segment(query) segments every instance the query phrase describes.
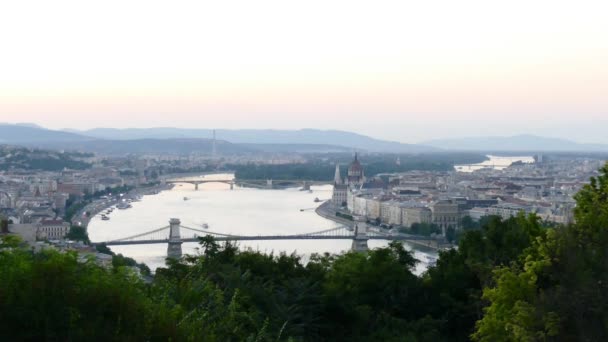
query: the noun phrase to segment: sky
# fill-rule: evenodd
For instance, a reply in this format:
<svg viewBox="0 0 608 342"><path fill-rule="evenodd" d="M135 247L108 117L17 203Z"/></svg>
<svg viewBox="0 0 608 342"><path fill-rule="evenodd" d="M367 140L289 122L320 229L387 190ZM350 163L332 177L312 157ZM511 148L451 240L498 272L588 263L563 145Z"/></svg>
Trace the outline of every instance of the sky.
<svg viewBox="0 0 608 342"><path fill-rule="evenodd" d="M530 133L589 142L608 142L608 1L517 1L462 0L458 1L314 1L227 1L94 1L19 1L0 2L0 122L31 122L50 128L136 127L241 128L297 129L302 128L342 129L403 142L417 142L437 138Z"/></svg>

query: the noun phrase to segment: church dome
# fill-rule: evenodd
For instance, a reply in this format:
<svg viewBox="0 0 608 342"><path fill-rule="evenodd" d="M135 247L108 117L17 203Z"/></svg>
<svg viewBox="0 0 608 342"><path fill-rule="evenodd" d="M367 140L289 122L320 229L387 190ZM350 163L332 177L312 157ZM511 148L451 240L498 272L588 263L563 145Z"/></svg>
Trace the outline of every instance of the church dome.
<svg viewBox="0 0 608 342"><path fill-rule="evenodd" d="M362 171L362 167L358 159L357 154L355 154L355 158L353 162L350 165L348 171L349 175L357 175L361 173Z"/></svg>

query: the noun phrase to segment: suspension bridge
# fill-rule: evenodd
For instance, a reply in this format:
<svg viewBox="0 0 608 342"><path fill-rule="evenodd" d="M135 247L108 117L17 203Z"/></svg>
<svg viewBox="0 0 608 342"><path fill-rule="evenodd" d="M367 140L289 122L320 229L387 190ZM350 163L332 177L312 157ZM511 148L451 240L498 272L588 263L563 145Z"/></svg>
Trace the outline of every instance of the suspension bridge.
<svg viewBox="0 0 608 342"><path fill-rule="evenodd" d="M429 240L425 237L405 234L390 234L378 231L369 231L364 221L360 219L355 221L353 228L343 226L329 229L300 234L268 235L238 235L215 232L181 225L181 221L176 218L172 218L167 226L130 236L106 241L95 242L92 244L104 244L108 246L156 244L168 244L167 257L181 257L182 253L181 246L183 242L200 242L199 238L206 236L211 236L217 241L240 241L285 240L339 240L344 239L353 240L352 249L358 251L367 250L367 240L398 240L402 241L423 240Z"/></svg>

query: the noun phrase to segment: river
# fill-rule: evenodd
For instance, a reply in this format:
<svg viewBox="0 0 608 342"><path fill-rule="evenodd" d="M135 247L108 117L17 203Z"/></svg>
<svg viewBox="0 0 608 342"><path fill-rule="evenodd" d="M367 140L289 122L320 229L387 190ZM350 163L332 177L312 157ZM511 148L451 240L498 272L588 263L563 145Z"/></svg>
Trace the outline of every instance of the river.
<svg viewBox="0 0 608 342"><path fill-rule="evenodd" d="M519 161L526 163L534 163L534 157L530 156L504 156L486 155L489 159L480 163L474 164L469 164L455 165L454 167L456 171L463 172L471 172L483 169L491 168L497 170L502 170L508 167L513 163Z"/></svg>
<svg viewBox="0 0 608 342"><path fill-rule="evenodd" d="M140 202L132 202L132 208L124 210L114 210L109 221L102 221L100 216L93 217L88 226L88 233L92 241L106 241L129 236L167 226L170 218L179 218L184 226L201 229L201 225L207 223L209 231L231 234L252 235L269 235L307 233L342 226L338 223L321 217L313 210L320 204L313 201L317 197L323 201L331 197L332 189L331 185L312 187L312 192L295 189L277 190L268 190L236 187L230 191L229 185L221 183L206 183L200 185L197 192L191 184L179 184L172 189L154 195L144 196ZM268 253L294 252L306 259L313 253L339 253L350 249L352 240L276 240L274 241L243 241L238 243L241 248L250 248ZM164 266L167 244L112 246L113 251L145 263L152 269ZM425 254L436 256L435 252L414 250L415 257L421 261L416 268L416 273L422 273L427 267ZM197 243L183 243L182 248L184 253L192 254L197 252ZM370 248L386 246L388 241L371 239L368 243ZM406 248L411 250L412 246L406 243Z"/></svg>

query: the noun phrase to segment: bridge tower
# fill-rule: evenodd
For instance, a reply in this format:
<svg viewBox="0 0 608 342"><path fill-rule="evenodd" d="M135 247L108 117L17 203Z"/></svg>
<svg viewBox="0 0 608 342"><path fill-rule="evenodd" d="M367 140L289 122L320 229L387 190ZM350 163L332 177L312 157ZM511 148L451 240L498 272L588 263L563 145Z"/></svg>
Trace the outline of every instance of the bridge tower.
<svg viewBox="0 0 608 342"><path fill-rule="evenodd" d="M169 243L168 241L167 256L170 258L180 258L182 255L182 242L180 232L180 227L181 221L177 218L171 218L169 222L170 228Z"/></svg>
<svg viewBox="0 0 608 342"><path fill-rule="evenodd" d="M198 191L199 189L199 183L197 182L193 183L195 184L195 191Z"/></svg>
<svg viewBox="0 0 608 342"><path fill-rule="evenodd" d="M355 236L354 236L352 245L351 250L358 252L364 252L368 250L368 243L367 228L367 224L364 216L354 216L354 232Z"/></svg>
<svg viewBox="0 0 608 342"><path fill-rule="evenodd" d="M303 181L302 190L306 191L310 190L311 187L309 182L307 181Z"/></svg>

